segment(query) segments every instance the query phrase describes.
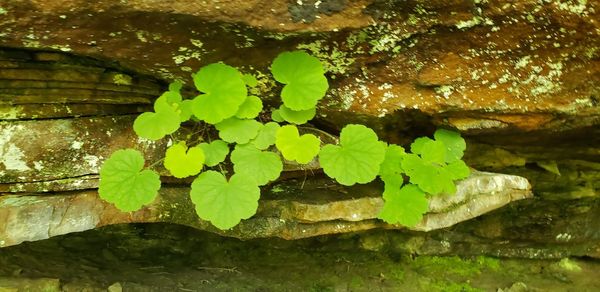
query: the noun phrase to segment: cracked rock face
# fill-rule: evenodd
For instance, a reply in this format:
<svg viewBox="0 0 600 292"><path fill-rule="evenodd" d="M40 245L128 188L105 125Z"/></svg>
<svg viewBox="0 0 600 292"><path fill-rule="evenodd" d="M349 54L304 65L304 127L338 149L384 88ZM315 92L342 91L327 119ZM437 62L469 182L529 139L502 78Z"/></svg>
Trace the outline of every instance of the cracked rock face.
<svg viewBox="0 0 600 292"><path fill-rule="evenodd" d="M224 61L258 77L259 85L256 94L272 107L279 89L269 77L268 65L283 50L303 49L323 60L332 87L321 104L312 126L332 134L349 122L369 124L386 141L405 145L417 136L428 135L441 126L459 130L467 140L466 163L479 170L521 176L530 181L535 199L521 200L486 215L438 231L422 232L397 231L365 236L365 243L376 237L393 249L435 254L452 253L539 257L582 255L600 257L597 211L600 174L600 24L600 1L405 1L383 0L345 1L226 1L216 4L208 2L134 0L126 1L33 1L0 1L0 48L0 94L0 228L16 234L26 225L16 225L12 218L27 218L23 222L46 222L38 231L3 239L6 245L119 222L174 222L214 231L208 224L197 221L188 205L181 209L165 205L177 191L167 190L153 206L128 217L99 201L95 195L98 167L117 148L134 147L144 151L147 159L154 161L165 146L137 139L129 126L135 116L146 109L172 79L187 82L186 95L194 96L190 74L209 62ZM315 190L303 200L282 200L268 191L257 218L225 235L246 238L272 236L291 238L392 227L371 219L381 202L376 199L377 185L351 192L365 194L351 200ZM505 175L479 173L461 183L476 182L477 195L494 194L475 207L471 197L452 197L431 203L431 212L417 230L428 231L460 222L530 195ZM282 182L282 189L297 193L293 181ZM78 218L83 209L97 215ZM307 181L323 183L317 175ZM496 187L514 190L505 194ZM311 197L318 193L328 200Z"/></svg>

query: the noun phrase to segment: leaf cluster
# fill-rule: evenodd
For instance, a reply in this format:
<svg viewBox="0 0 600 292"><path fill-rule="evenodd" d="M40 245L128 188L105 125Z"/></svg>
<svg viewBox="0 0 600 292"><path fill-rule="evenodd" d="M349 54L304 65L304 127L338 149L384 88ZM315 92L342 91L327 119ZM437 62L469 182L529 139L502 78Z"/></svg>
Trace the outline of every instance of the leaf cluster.
<svg viewBox="0 0 600 292"><path fill-rule="evenodd" d="M388 222L412 226L420 221L428 206L427 195L436 195L443 192L450 193L455 191L454 181L468 176L469 170L461 159L465 144L458 133L442 130L436 132L433 138L418 138L411 147L412 153L406 153L403 147L380 141L375 132L364 125L350 124L341 129L339 144L325 144L314 134L304 133L296 126L306 123L315 117L317 104L324 97L329 85L321 61L303 51L283 52L272 63L271 72L274 79L282 84L281 105L271 111L271 121L264 122L259 116L264 111L261 97L248 94L248 87L257 86L257 79L223 63L214 63L203 67L191 76L199 95L185 100L180 93L183 84L175 82L154 102L154 111L143 113L134 121L133 129L139 137L154 140L169 137L171 146L166 149L163 165L176 179L196 176L191 185L190 197L200 218L209 221L219 229L230 229L256 213L261 187L279 179L285 160L299 164L306 164L318 161L326 174L343 185L365 184L379 177L386 183L383 197L385 202L379 217ZM150 167L144 168L145 162L142 153L133 149L117 150L104 164L100 172L100 196L123 211L135 211L152 202L160 189L160 176ZM215 128L220 138L213 140L205 133L199 139L189 137L179 141L171 136L181 128L183 122ZM222 166L228 155L234 172L229 174Z"/></svg>

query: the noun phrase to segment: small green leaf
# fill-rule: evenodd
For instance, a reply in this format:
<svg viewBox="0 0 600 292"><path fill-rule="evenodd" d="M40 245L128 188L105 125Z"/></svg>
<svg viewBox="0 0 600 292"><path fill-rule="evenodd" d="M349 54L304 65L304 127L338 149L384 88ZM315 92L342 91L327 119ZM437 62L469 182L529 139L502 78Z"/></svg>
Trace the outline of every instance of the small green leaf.
<svg viewBox="0 0 600 292"><path fill-rule="evenodd" d="M159 113L147 112L143 113L134 120L133 128L137 135L143 138L154 140L160 139L167 135L176 132L180 125L180 118L178 114L175 110L171 109Z"/></svg>
<svg viewBox="0 0 600 292"><path fill-rule="evenodd" d="M392 177L401 176L403 170L401 165L403 158L406 154L404 148L398 145L392 144L386 148L385 158L382 164L381 163L379 174L382 180L386 181L388 177Z"/></svg>
<svg viewBox="0 0 600 292"><path fill-rule="evenodd" d="M446 154L446 146L441 142L432 140L428 140L423 143L420 151L420 155L424 161L431 163L435 163L441 165L445 164Z"/></svg>
<svg viewBox="0 0 600 292"><path fill-rule="evenodd" d="M277 81L286 85L283 89L281 94L282 100L285 106L293 110L308 110L315 107L320 99L323 98L328 88L328 83L324 73L323 66L319 60L303 51L283 52L272 63L271 70L274 77Z"/></svg>
<svg viewBox="0 0 600 292"><path fill-rule="evenodd" d="M281 114L279 109L275 109L277 110L273 110L271 114L271 119L276 122L278 122L280 123L285 121L281 115Z"/></svg>
<svg viewBox="0 0 600 292"><path fill-rule="evenodd" d="M180 91L183 85L181 81L177 80L169 84L169 91L178 92Z"/></svg>
<svg viewBox="0 0 600 292"><path fill-rule="evenodd" d="M251 142L257 149L264 150L268 148L275 143L276 139L276 133L280 127L278 123L272 122L268 122L261 128L256 138Z"/></svg>
<svg viewBox="0 0 600 292"><path fill-rule="evenodd" d="M417 186L409 184L401 188L392 189L392 188L386 190L384 194L384 205L378 217L379 218L391 224L400 224L409 227L413 227L419 223L422 219L424 214L428 211L428 201L425 196L425 195Z"/></svg>
<svg viewBox="0 0 600 292"><path fill-rule="evenodd" d="M187 148L184 142L170 146L165 153L164 165L167 170L169 170L172 175L177 178L184 178L198 174L202 169L205 159L204 151L199 147L195 147Z"/></svg>
<svg viewBox="0 0 600 292"><path fill-rule="evenodd" d="M235 116L238 118L243 119L252 119L256 118L261 111L263 106L262 101L259 97L255 96L248 96L244 102L239 108L238 111Z"/></svg>
<svg viewBox="0 0 600 292"><path fill-rule="evenodd" d="M102 199L113 204L122 211L127 212L135 211L141 209L143 205L153 202L157 195L160 188L160 179L158 174L150 170L142 170L145 162L143 156L139 151L132 149L117 150L104 163L100 171L99 194Z"/></svg>
<svg viewBox="0 0 600 292"><path fill-rule="evenodd" d="M371 129L361 125L350 124L343 128L340 134L340 146L332 145L327 145L322 148L319 157L320 164L326 174L334 179L343 185L352 185L356 183L367 183L375 179L379 172L380 166L385 157L385 144L378 140L376 133Z"/></svg>
<svg viewBox="0 0 600 292"><path fill-rule="evenodd" d="M438 129L434 134L435 140L443 143L446 147L447 153L446 158L446 162L450 163L459 160L463 157L464 152L466 148L466 143L459 133L443 129Z"/></svg>
<svg viewBox="0 0 600 292"><path fill-rule="evenodd" d="M163 111L166 107L172 107L182 102L182 97L179 92L168 91L166 92L165 92L156 100L154 104L154 108L155 112L159 112Z"/></svg>
<svg viewBox="0 0 600 292"><path fill-rule="evenodd" d="M419 186L420 189L432 195L443 193L453 194L456 190L452 175L442 166L428 162L415 154L407 154L402 161L402 167L406 173L410 178L410 182Z"/></svg>
<svg viewBox="0 0 600 292"><path fill-rule="evenodd" d="M271 181L277 180L283 168L283 164L279 156L275 153L266 151L262 151L249 144L247 145L239 145L231 152L231 161L234 165L234 173L247 175L255 180L258 185L264 185Z"/></svg>
<svg viewBox="0 0 600 292"><path fill-rule="evenodd" d="M319 153L320 145L320 139L312 134L305 134L300 137L297 127L292 125L286 125L279 129L276 134L276 146L286 160L295 161L302 164L309 163Z"/></svg>
<svg viewBox="0 0 600 292"><path fill-rule="evenodd" d="M250 74L244 74L243 73L242 78L246 84L246 85L250 87L254 87L258 85L258 81L257 81L256 77Z"/></svg>
<svg viewBox="0 0 600 292"><path fill-rule="evenodd" d="M226 142L219 140L215 140L210 143L200 143L198 146L204 151L205 157L205 164L210 167L215 166L224 161L226 157L229 152L229 148Z"/></svg>
<svg viewBox="0 0 600 292"><path fill-rule="evenodd" d="M193 101L191 100L183 100L179 105L178 109L177 110L179 114L181 123L189 120L193 114L193 109L192 111L193 105Z"/></svg>
<svg viewBox="0 0 600 292"><path fill-rule="evenodd" d="M316 112L316 108L312 108L307 110L295 111L288 108L285 105L281 105L278 112L283 119L290 123L301 125L299 124L304 124L315 116Z"/></svg>
<svg viewBox="0 0 600 292"><path fill-rule="evenodd" d="M199 91L206 93L196 97L193 101L193 113L199 119L211 124L216 124L235 115L239 107L246 100L247 94L247 89L239 71L233 67L220 63L214 63L201 68L197 73L193 75L194 83Z"/></svg>
<svg viewBox="0 0 600 292"><path fill-rule="evenodd" d="M470 170L468 166L466 165L464 161L461 160L457 160L450 163L445 167L447 172L451 175L452 179L457 180L463 179L469 176L470 174Z"/></svg>
<svg viewBox="0 0 600 292"><path fill-rule="evenodd" d="M238 224L243 219L247 219L254 215L258 207L258 202L260 195L260 189L252 177L240 174L234 174L229 181L220 173L213 171L206 171L199 175L194 181L191 186L190 197L195 206L196 212L201 219L209 221L216 227L222 230L226 230L231 228Z"/></svg>
<svg viewBox="0 0 600 292"><path fill-rule="evenodd" d="M416 139L415 139L411 145L411 152L415 154L421 154L423 145L429 141L433 141L431 138L427 137L420 137Z"/></svg>
<svg viewBox="0 0 600 292"><path fill-rule="evenodd" d="M248 120L244 119L230 118L219 123L215 125L219 133L219 137L223 140L229 143L245 144L256 137L258 133L262 126L262 124L255 120Z"/></svg>

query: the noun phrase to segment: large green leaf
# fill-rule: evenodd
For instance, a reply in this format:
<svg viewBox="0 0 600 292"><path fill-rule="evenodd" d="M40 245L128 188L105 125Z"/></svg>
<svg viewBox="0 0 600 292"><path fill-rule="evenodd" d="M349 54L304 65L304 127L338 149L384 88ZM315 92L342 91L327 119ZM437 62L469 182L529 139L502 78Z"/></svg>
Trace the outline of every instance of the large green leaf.
<svg viewBox="0 0 600 292"><path fill-rule="evenodd" d="M315 116L316 112L316 108L312 108L307 110L297 111L292 110L288 108L284 105L281 105L278 111L279 115L287 122L300 125L300 124L304 124Z"/></svg>
<svg viewBox="0 0 600 292"><path fill-rule="evenodd" d="M263 106L262 101L259 97L255 96L248 96L244 102L239 108L235 116L238 118L243 119L252 119L256 118L261 111Z"/></svg>
<svg viewBox="0 0 600 292"><path fill-rule="evenodd" d="M245 144L256 137L259 131L263 125L259 122L255 120L251 120L234 118L230 118L215 125L215 126L219 132L219 137L223 140L229 143Z"/></svg>
<svg viewBox="0 0 600 292"><path fill-rule="evenodd" d="M202 169L205 159L204 151L199 147L192 147L188 149L183 142L171 146L167 149L165 154L164 165L167 170L169 170L172 175L177 178L184 178L198 174Z"/></svg>
<svg viewBox="0 0 600 292"><path fill-rule="evenodd" d="M220 63L214 63L201 68L197 73L193 75L194 83L199 91L205 93L196 97L193 101L193 105L192 109L195 116L199 119L211 124L216 124L235 115L247 96L247 89L241 73L233 67Z"/></svg>
<svg viewBox="0 0 600 292"><path fill-rule="evenodd" d="M229 152L229 148L226 142L219 140L215 140L210 143L200 143L198 146L204 151L205 157L205 164L210 167L215 166L224 161L226 157Z"/></svg>
<svg viewBox="0 0 600 292"><path fill-rule="evenodd" d="M247 219L254 215L258 207L258 202L260 195L260 190L254 179L247 175L239 174L235 174L227 181L222 174L215 171L205 171L194 180L191 186L190 197L195 206L196 212L201 219L210 221L216 227L222 230L230 229L236 225L243 219Z"/></svg>
<svg viewBox="0 0 600 292"><path fill-rule="evenodd" d="M267 151L262 151L250 144L245 145L239 145L231 152L231 161L234 165L234 169L235 173L247 175L253 178L258 185L264 185L271 181L277 180L283 168L283 164L279 156L275 153Z"/></svg>
<svg viewBox="0 0 600 292"><path fill-rule="evenodd" d="M286 84L281 93L282 100L285 106L293 110L307 110L316 106L318 101L323 98L328 88L328 83L324 73L323 66L319 60L303 51L283 52L272 63L271 70L274 77L280 83Z"/></svg>
<svg viewBox="0 0 600 292"><path fill-rule="evenodd" d="M160 179L158 174L150 170L142 170L145 162L141 153L133 149L116 150L104 163L100 171L99 194L102 199L113 204L122 211L127 212L139 210L144 205L151 203L156 197L160 188Z"/></svg>
<svg viewBox="0 0 600 292"><path fill-rule="evenodd" d="M400 224L408 227L412 227L419 223L422 219L424 214L428 211L428 201L425 196L425 195L417 186L409 184L401 188L386 188L384 195L384 206L377 217L391 224Z"/></svg>
<svg viewBox="0 0 600 292"><path fill-rule="evenodd" d="M297 127L292 125L287 125L282 127L277 131L275 144L278 149L286 160L295 161L302 164L309 163L319 153L320 145L320 139L312 134L305 134L300 137Z"/></svg>
<svg viewBox="0 0 600 292"><path fill-rule="evenodd" d="M334 145L327 145L322 148L319 157L320 164L326 174L335 179L341 184L346 185L352 185L356 183L366 183L374 180L379 172L380 166L385 157L385 144L378 140L376 133L371 129L361 125L350 124L343 128L340 135L340 146Z"/></svg>
<svg viewBox="0 0 600 292"><path fill-rule="evenodd" d="M446 162L451 163L460 160L462 157L466 148L466 143L459 133L443 129L438 129L434 134L435 140L443 143L446 147L447 152L446 157Z"/></svg>
<svg viewBox="0 0 600 292"><path fill-rule="evenodd" d="M273 122L268 122L261 128L258 134L255 139L251 142L257 149L264 150L268 148L275 143L277 130L281 127L277 123Z"/></svg>

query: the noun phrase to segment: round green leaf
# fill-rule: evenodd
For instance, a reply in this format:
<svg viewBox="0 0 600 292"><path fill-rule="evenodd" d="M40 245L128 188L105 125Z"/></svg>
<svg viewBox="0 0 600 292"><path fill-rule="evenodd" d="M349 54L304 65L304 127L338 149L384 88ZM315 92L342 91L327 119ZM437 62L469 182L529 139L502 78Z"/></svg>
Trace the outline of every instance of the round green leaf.
<svg viewBox="0 0 600 292"><path fill-rule="evenodd" d="M174 111L178 114L180 118L180 122L184 122L190 119L192 115L192 100L183 100L178 90L176 91L173 90L179 87L171 85L169 86L170 90L164 93L155 101L154 105L154 109L156 113L166 113Z"/></svg>
<svg viewBox="0 0 600 292"><path fill-rule="evenodd" d="M179 104L177 109L176 109L179 114L180 118L180 122L184 122L190 119L193 113L192 109L193 107L193 101L191 100L184 100L180 103Z"/></svg>
<svg viewBox="0 0 600 292"><path fill-rule="evenodd" d="M312 108L307 110L295 111L290 109L283 105L281 105L278 112L282 118L286 121L290 123L297 124L303 124L315 117L316 112L316 108Z"/></svg>
<svg viewBox="0 0 600 292"><path fill-rule="evenodd" d="M168 91L164 93L156 100L155 99L154 107L154 111L158 113L159 112L165 111L170 109L174 109L175 105L177 105L182 102L182 98L180 94L177 92Z"/></svg>
<svg viewBox="0 0 600 292"><path fill-rule="evenodd" d="M214 126L219 130L219 137L223 140L229 143L245 144L256 137L258 133L262 126L262 124L255 120L248 120L244 119L230 118L219 123Z"/></svg>
<svg viewBox="0 0 600 292"><path fill-rule="evenodd" d="M271 70L274 77L280 83L286 84L281 93L283 103L289 108L293 110L307 110L316 106L318 101L323 98L328 88L328 83L324 73L323 66L319 60L303 51L283 52L272 63Z"/></svg>
<svg viewBox="0 0 600 292"><path fill-rule="evenodd" d="M466 144L465 140L461 137L460 133L443 129L438 129L434 134L435 140L443 143L446 147L447 152L446 157L446 162L450 163L461 159L463 155L466 148Z"/></svg>
<svg viewBox="0 0 600 292"><path fill-rule="evenodd" d="M203 151L205 155L205 164L210 167L215 166L224 161L226 157L229 152L229 148L226 142L219 140L215 140L210 143L201 143L198 145Z"/></svg>
<svg viewBox="0 0 600 292"><path fill-rule="evenodd" d="M250 87L254 87L258 85L258 81L255 76L254 76L250 74L244 74L243 73L242 78L246 84L247 85Z"/></svg>
<svg viewBox="0 0 600 292"><path fill-rule="evenodd" d="M386 189L387 194L384 193L384 206L377 217L391 224L400 224L408 227L412 227L419 223L422 219L424 214L428 211L428 201L425 196L425 195L417 186L409 184L401 188L390 189Z"/></svg>
<svg viewBox="0 0 600 292"><path fill-rule="evenodd" d="M340 146L332 145L327 145L322 148L319 157L320 164L326 174L334 179L343 185L352 185L356 183L366 183L374 180L379 172L380 166L385 157L385 144L378 140L376 133L371 129L361 125L350 124L343 128L340 135Z"/></svg>
<svg viewBox="0 0 600 292"><path fill-rule="evenodd" d="M128 212L139 210L142 206L153 202L157 195L160 188L160 179L158 174L150 170L142 170L145 162L141 153L133 149L116 150L104 163L100 171L99 194L102 199L113 204L121 211Z"/></svg>
<svg viewBox="0 0 600 292"><path fill-rule="evenodd" d="M180 91L183 85L181 81L177 80L178 81L171 82L169 85L169 91L178 92Z"/></svg>
<svg viewBox="0 0 600 292"><path fill-rule="evenodd" d="M471 171L464 161L460 160L457 160L450 163L445 167L448 173L451 175L452 179L457 180L463 179L469 176Z"/></svg>
<svg viewBox="0 0 600 292"><path fill-rule="evenodd" d="M275 143L277 130L281 127L277 123L273 122L268 122L261 128L258 134L255 139L251 142L257 149L264 150L268 148Z"/></svg>
<svg viewBox="0 0 600 292"><path fill-rule="evenodd" d="M172 175L177 178L184 178L198 174L202 169L205 159L204 151L199 147L192 147L188 149L184 143L179 143L171 146L167 149L165 154L164 165L167 170L169 170Z"/></svg>
<svg viewBox="0 0 600 292"><path fill-rule="evenodd" d="M446 193L453 194L456 190L452 175L442 166L426 161L415 154L407 154L402 161L402 167L410 178L410 182L419 186L420 189L429 194L434 195L442 193Z"/></svg>
<svg viewBox="0 0 600 292"><path fill-rule="evenodd" d="M415 154L421 154L423 145L429 141L433 141L431 138L427 137L420 137L416 139L415 139L411 145L411 152Z"/></svg>
<svg viewBox="0 0 600 292"><path fill-rule="evenodd" d="M264 185L271 181L277 180L283 168L283 164L279 156L275 153L266 151L262 151L256 148L252 145L239 145L231 152L231 161L234 165L234 173L247 175L255 180L258 185Z"/></svg>
<svg viewBox="0 0 600 292"><path fill-rule="evenodd" d="M256 118L261 111L263 106L262 101L259 97L255 96L248 96L244 102L239 108L235 116L238 118L243 119L252 119Z"/></svg>
<svg viewBox="0 0 600 292"><path fill-rule="evenodd" d="M177 131L180 125L180 115L172 108L158 113L148 112L143 113L134 120L133 128L137 135L143 138L154 140L160 139L167 135Z"/></svg>
<svg viewBox="0 0 600 292"><path fill-rule="evenodd" d="M273 110L271 114L271 119L276 122L280 122L280 123L285 121L281 115L279 109L275 109L277 110Z"/></svg>
<svg viewBox="0 0 600 292"><path fill-rule="evenodd" d="M195 206L196 212L201 219L209 221L216 227L222 230L230 229L239 223L243 219L247 219L254 215L258 207L258 202L260 195L260 190L255 181L250 176L239 174L234 174L229 181L220 173L213 171L206 171L199 175L194 181L191 186L190 197Z"/></svg>
<svg viewBox="0 0 600 292"><path fill-rule="evenodd" d="M392 177L401 176L403 172L401 165L403 158L406 154L404 148L398 145L392 144L387 147L384 160L381 164L379 174L382 180L386 181L388 177Z"/></svg>
<svg viewBox="0 0 600 292"><path fill-rule="evenodd" d="M441 165L445 165L446 153L446 146L442 142L431 140L429 140L424 142L420 150L420 155L424 161Z"/></svg>
<svg viewBox="0 0 600 292"><path fill-rule="evenodd" d="M235 115L242 103L246 100L247 94L247 89L239 71L233 67L220 63L214 63L201 68L197 73L193 75L194 83L199 91L206 93L196 97L193 101L192 109L195 116L199 119L211 124L216 124Z"/></svg>
<svg viewBox="0 0 600 292"><path fill-rule="evenodd" d="M316 136L312 134L305 134L300 137L297 127L293 125L286 125L277 130L275 143L277 148L286 160L295 161L302 164L310 163L319 152L320 144L320 139Z"/></svg>

